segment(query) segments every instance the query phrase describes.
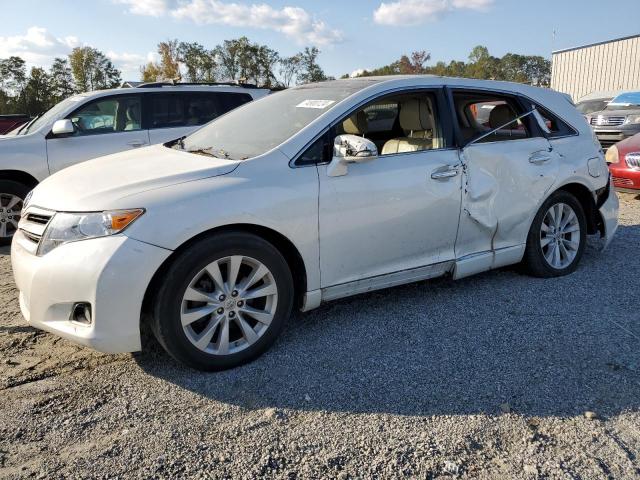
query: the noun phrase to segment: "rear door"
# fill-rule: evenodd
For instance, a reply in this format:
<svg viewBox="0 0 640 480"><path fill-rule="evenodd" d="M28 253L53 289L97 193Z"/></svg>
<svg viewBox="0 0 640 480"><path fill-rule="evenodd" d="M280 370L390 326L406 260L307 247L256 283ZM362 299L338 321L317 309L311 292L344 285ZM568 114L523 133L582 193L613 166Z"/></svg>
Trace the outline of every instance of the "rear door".
<svg viewBox="0 0 640 480"><path fill-rule="evenodd" d="M142 123L142 103L140 94L126 94L99 98L88 102L77 109L66 117L72 120L75 127L75 133L59 136L47 134L47 155L50 172L54 173L71 165L97 157L141 147L149 144L149 135Z"/></svg>
<svg viewBox="0 0 640 480"><path fill-rule="evenodd" d="M237 107L252 100L251 95L244 93L220 92L163 92L159 93L148 94L147 109L150 140L152 144L167 142L189 134L200 126Z"/></svg>
<svg viewBox="0 0 640 480"><path fill-rule="evenodd" d="M480 141L464 147L461 154L465 175L460 224L456 246L456 256L460 258L475 254L495 251L524 244L534 215L557 177L560 157L537 127L531 115L521 120L517 120ZM459 142L463 145L525 113L529 108L516 96L499 92L473 91L454 89L452 95L455 112Z"/></svg>

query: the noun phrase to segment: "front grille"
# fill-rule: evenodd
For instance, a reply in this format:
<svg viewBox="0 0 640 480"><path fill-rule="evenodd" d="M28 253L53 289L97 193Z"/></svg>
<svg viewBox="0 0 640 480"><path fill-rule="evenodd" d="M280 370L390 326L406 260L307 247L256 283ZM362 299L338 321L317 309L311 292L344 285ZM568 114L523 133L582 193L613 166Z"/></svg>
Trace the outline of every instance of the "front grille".
<svg viewBox="0 0 640 480"><path fill-rule="evenodd" d="M632 180L625 178L619 177L615 177L614 175L613 180L614 184L618 186L633 186L634 184Z"/></svg>
<svg viewBox="0 0 640 480"><path fill-rule="evenodd" d="M38 245L43 234L49 222L53 216L53 212L35 207L28 207L27 210L22 217L19 223L19 229L23 234L26 239L35 245L34 248Z"/></svg>
<svg viewBox="0 0 640 480"><path fill-rule="evenodd" d="M640 152L634 152L630 153L625 154L625 161L628 167L635 169L640 170Z"/></svg>
<svg viewBox="0 0 640 480"><path fill-rule="evenodd" d="M30 213L26 215L26 220L33 223L45 225L48 223L51 217L50 216L34 213Z"/></svg>
<svg viewBox="0 0 640 480"><path fill-rule="evenodd" d="M599 115L591 118L591 125L598 126L619 126L623 124L625 120L625 116L605 116Z"/></svg>

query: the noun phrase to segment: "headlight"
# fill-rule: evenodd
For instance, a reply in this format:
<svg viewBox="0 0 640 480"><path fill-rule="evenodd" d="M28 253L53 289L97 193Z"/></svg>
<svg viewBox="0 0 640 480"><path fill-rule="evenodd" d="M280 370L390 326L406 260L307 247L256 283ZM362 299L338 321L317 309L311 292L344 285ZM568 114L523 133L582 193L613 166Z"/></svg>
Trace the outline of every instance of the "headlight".
<svg viewBox="0 0 640 480"><path fill-rule="evenodd" d="M619 161L619 153L617 147L614 145L609 148L606 152L605 159L608 164L617 164Z"/></svg>
<svg viewBox="0 0 640 480"><path fill-rule="evenodd" d="M627 117L627 118L625 122L627 124L640 124L640 115L634 115Z"/></svg>
<svg viewBox="0 0 640 480"><path fill-rule="evenodd" d="M41 256L63 244L76 241L113 235L121 232L135 220L144 213L144 209L131 209L100 212L80 213L68 213L62 212L54 214L41 238L37 254Z"/></svg>

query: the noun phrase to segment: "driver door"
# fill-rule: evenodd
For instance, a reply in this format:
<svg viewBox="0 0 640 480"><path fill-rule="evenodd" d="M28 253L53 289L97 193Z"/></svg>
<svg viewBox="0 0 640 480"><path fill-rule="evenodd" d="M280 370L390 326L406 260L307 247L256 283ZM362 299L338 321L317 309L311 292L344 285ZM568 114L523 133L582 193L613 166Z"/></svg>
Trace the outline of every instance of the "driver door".
<svg viewBox="0 0 640 480"><path fill-rule="evenodd" d="M103 97L90 102L80 107L66 118L72 119L75 129L75 133L68 135L57 136L50 133L47 137L47 155L50 173L52 174L71 165L97 157L141 147L149 144L149 133L142 125L142 104L140 95L120 95L109 97Z"/></svg>
<svg viewBox="0 0 640 480"><path fill-rule="evenodd" d="M439 89L381 97L337 124L334 132L360 135L374 142L379 149L379 156L365 163L349 164L347 174L340 176L331 176L331 165L319 165L319 220L321 283L323 288L335 286L345 294L354 293L358 285L349 283L384 275L383 283L394 274L407 281L413 269L434 264L449 268L454 257L454 248L461 204L461 173L457 151L451 147L450 125L443 98ZM414 279L426 278L421 272Z"/></svg>

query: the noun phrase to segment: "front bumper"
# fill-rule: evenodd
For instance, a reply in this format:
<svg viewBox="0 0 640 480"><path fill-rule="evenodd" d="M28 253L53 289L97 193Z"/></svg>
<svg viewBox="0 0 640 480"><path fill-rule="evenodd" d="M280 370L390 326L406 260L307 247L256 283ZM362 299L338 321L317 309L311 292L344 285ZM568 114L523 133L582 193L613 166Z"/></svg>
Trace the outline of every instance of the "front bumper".
<svg viewBox="0 0 640 480"><path fill-rule="evenodd" d="M625 165L619 164L609 164L609 170L613 178L614 185L618 190L625 191L630 191L640 193L640 170L634 170Z"/></svg>
<svg viewBox="0 0 640 480"><path fill-rule="evenodd" d="M599 206L599 213L601 217L603 226L602 236L604 239L604 249L608 246L612 239L618 227L618 221L619 201L616 193L614 189L613 181L611 178L608 190L609 192L607 199Z"/></svg>
<svg viewBox="0 0 640 480"><path fill-rule="evenodd" d="M46 255L39 257L30 252L28 241L19 230L14 236L11 249L11 260L16 284L20 292L20 307L23 315L30 325L103 352L110 353L134 352L141 349L140 328L140 317L143 298L150 280L162 263L172 252L167 250L120 235L68 243L58 247ZM77 302L91 303L92 321L90 325L81 324L70 320L72 305Z"/></svg>

